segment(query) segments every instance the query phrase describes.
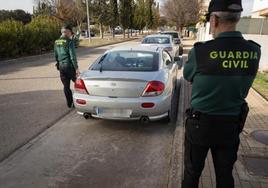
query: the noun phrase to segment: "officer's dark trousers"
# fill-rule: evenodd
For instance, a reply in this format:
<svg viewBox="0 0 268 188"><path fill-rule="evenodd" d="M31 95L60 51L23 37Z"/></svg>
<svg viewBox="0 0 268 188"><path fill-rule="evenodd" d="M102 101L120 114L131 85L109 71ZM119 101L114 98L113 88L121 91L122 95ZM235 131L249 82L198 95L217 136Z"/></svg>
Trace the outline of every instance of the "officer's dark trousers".
<svg viewBox="0 0 268 188"><path fill-rule="evenodd" d="M67 105L69 108L72 107L73 102L72 93L70 86L71 79L74 83L76 79L76 74L75 70L72 65L66 64L60 64L60 77L62 82L64 86L64 92L66 97Z"/></svg>
<svg viewBox="0 0 268 188"><path fill-rule="evenodd" d="M234 188L234 180L232 174L233 166L237 158L237 153L239 145L239 120L233 117L231 118L217 116L219 117L212 116L214 117L200 117L200 119L191 118L187 118L185 128L185 142L184 165L184 176L182 184L182 188L198 188L199 181L204 165L208 152L210 149L213 159L214 167L216 174L216 180L217 188Z"/></svg>

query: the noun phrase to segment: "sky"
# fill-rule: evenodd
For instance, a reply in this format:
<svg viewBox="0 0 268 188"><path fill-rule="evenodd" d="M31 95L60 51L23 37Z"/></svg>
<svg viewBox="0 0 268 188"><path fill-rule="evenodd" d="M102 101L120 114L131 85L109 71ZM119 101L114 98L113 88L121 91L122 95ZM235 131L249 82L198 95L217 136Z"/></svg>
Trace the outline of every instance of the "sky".
<svg viewBox="0 0 268 188"><path fill-rule="evenodd" d="M26 11L27 12L32 13L33 11L33 4L34 6L33 0L0 0L0 9L10 10L21 9Z"/></svg>
<svg viewBox="0 0 268 188"><path fill-rule="evenodd" d="M27 12L32 13L33 11L34 0L0 0L0 9L12 10L17 9L22 9L26 11ZM244 9L243 16L248 15L250 15L252 10L253 2L255 0L242 0L243 5ZM156 0L158 1L162 4L165 0Z"/></svg>

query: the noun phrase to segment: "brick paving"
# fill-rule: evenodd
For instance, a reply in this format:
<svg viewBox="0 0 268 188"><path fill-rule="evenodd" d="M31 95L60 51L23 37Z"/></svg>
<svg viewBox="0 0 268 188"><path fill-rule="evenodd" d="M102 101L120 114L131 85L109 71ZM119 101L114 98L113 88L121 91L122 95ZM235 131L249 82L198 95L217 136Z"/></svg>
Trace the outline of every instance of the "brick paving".
<svg viewBox="0 0 268 188"><path fill-rule="evenodd" d="M266 165L262 167L267 169L268 161L268 145L263 144L257 141L252 137L251 132L258 130L268 131L268 101L267 101L253 89L251 89L247 98L248 104L249 102L250 111L244 130L240 136L241 142L238 154L238 159L234 167L233 173L235 180L235 188L268 188L268 177L262 177L257 175L253 173L246 167L244 157L253 157L266 160ZM184 118L178 119L178 124L175 133L173 144L173 152L176 156L171 161L171 172L170 176L171 178L168 187L174 188L179 186L180 187L183 170L183 154L184 122ZM206 162L205 167L200 180L199 188L215 188L216 186L214 169L211 155L209 152ZM183 113L188 106L189 106L189 102L191 93L191 85L183 79L181 81L181 91L179 113L179 118L184 116ZM192 41L188 40L187 43L193 43Z"/></svg>

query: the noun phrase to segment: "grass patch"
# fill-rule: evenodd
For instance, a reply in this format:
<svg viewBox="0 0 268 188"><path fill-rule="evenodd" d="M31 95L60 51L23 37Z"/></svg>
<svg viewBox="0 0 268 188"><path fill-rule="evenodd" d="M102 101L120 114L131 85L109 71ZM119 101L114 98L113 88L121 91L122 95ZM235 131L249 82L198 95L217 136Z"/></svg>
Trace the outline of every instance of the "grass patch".
<svg viewBox="0 0 268 188"><path fill-rule="evenodd" d="M119 42L127 41L130 39L117 38L111 39L113 38L106 38L102 39L98 38L92 38L90 44L88 39L82 39L80 42L79 46L84 47L93 47L103 45L107 45Z"/></svg>
<svg viewBox="0 0 268 188"><path fill-rule="evenodd" d="M268 100L268 73L263 73L259 72L257 75L255 80L253 84L253 88L259 92L262 96Z"/></svg>

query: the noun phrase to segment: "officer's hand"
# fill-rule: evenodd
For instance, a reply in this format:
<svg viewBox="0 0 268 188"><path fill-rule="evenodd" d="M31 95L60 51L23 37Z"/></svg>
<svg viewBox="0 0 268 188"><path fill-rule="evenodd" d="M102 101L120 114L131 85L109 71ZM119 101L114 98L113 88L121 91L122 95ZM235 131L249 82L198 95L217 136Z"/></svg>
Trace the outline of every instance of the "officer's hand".
<svg viewBox="0 0 268 188"><path fill-rule="evenodd" d="M59 69L59 65L58 61L55 65L57 69L58 71Z"/></svg>
<svg viewBox="0 0 268 188"><path fill-rule="evenodd" d="M76 69L76 77L78 78L80 76L80 72L79 69Z"/></svg>

